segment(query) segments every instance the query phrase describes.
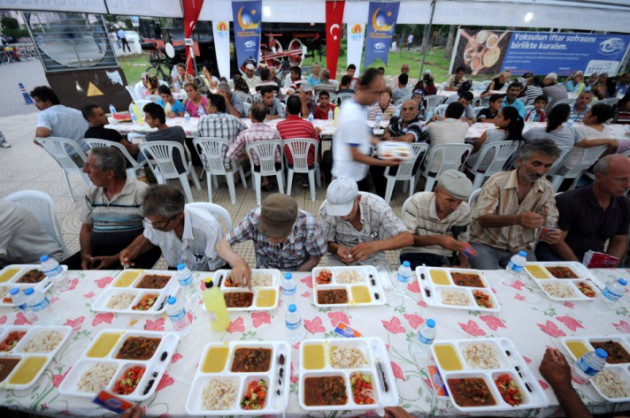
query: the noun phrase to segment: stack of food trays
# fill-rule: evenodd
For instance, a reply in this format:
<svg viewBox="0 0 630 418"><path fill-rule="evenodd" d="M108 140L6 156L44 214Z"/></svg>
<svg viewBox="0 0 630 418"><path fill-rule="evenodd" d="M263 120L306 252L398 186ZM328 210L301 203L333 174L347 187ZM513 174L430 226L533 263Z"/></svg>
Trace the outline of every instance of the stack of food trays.
<svg viewBox="0 0 630 418"><path fill-rule="evenodd" d="M542 290L548 298L557 301L582 301L586 302L593 301L600 292L593 282L594 278L587 268L578 262L537 262L526 264L525 271Z"/></svg>
<svg viewBox="0 0 630 418"><path fill-rule="evenodd" d="M436 341L432 346L433 355L452 402L460 412L482 412L540 408L548 405L547 397L511 340L504 338L485 338L470 340L446 340Z"/></svg>
<svg viewBox="0 0 630 418"><path fill-rule="evenodd" d="M375 267L369 266L350 266L348 267L320 267L313 269L312 276L314 289L313 294L314 304L319 307L338 306L360 306L383 305L386 303L386 296L378 277L378 273Z"/></svg>
<svg viewBox="0 0 630 418"><path fill-rule="evenodd" d="M590 380L597 392L605 399L610 402L626 402L630 401L630 337L626 335L614 335L608 336L566 337L561 338L562 345L565 350L575 362L585 353L600 348L604 349L608 354L605 367L600 373Z"/></svg>
<svg viewBox="0 0 630 418"><path fill-rule="evenodd" d="M276 269L253 269L251 279L252 287L252 291L245 287L240 287L231 280L230 274L231 270L219 270L214 273L213 279L213 283L220 286L226 302L227 309L231 311L253 311L272 310L276 308L278 304L279 294L279 287L282 279L282 275L280 271Z"/></svg>
<svg viewBox="0 0 630 418"><path fill-rule="evenodd" d="M99 312L108 312L147 315L155 315L163 313L166 308L166 301L169 296L175 296L179 290L179 284L173 272L169 271L128 269L119 273L114 280L92 303L92 310Z"/></svg>
<svg viewBox="0 0 630 418"><path fill-rule="evenodd" d="M423 298L429 306L445 308L497 312L500 310L500 305L483 272L478 270L450 268L426 267L417 267L416 273Z"/></svg>
<svg viewBox="0 0 630 418"><path fill-rule="evenodd" d="M93 398L102 390L106 389L125 399L132 401L141 401L146 399L154 393L174 353L180 337L175 333L171 333L144 331L133 331L118 329L107 329L102 331L95 337L94 341L81 356L63 381L59 389L61 394L80 397Z"/></svg>
<svg viewBox="0 0 630 418"><path fill-rule="evenodd" d="M69 326L31 326L27 327L15 326L0 327L0 389L13 389L18 390L30 388L38 379L59 350L67 340L72 330Z"/></svg>
<svg viewBox="0 0 630 418"><path fill-rule="evenodd" d="M8 265L0 271L0 306L13 306L11 298L9 294L10 289L14 287L18 287L22 289L33 287L45 293L52 285L52 281L46 277L42 270L40 265L33 265ZM64 270L67 270L67 266L63 265Z"/></svg>
<svg viewBox="0 0 630 418"><path fill-rule="evenodd" d="M354 338L333 340L320 339L302 341L300 348L300 373L299 382L300 404L303 409L309 411L336 410L358 410L377 409L398 404L398 393L389 357L383 341L377 338Z"/></svg>
<svg viewBox="0 0 630 418"><path fill-rule="evenodd" d="M223 343L209 343L203 350L186 404L186 413L191 415L265 415L282 414L288 405L291 362L291 348L287 342L281 341L257 342L240 342L232 341Z"/></svg>

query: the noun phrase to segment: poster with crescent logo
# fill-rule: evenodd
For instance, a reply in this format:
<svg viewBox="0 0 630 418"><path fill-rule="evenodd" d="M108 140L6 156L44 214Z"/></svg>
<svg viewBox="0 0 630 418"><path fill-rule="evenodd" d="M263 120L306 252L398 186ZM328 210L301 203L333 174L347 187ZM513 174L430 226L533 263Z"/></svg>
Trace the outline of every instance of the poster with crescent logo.
<svg viewBox="0 0 630 418"><path fill-rule="evenodd" d="M370 2L368 26L367 30L364 69L377 59L380 59L386 65L388 61L388 56L397 20L400 2Z"/></svg>
<svg viewBox="0 0 630 418"><path fill-rule="evenodd" d="M261 30L262 6L262 1L257 0L253 1L232 1L232 7L234 22L234 40L236 48L237 62L239 68L244 66L246 62L258 63Z"/></svg>
<svg viewBox="0 0 630 418"><path fill-rule="evenodd" d="M341 39L341 28L343 20L345 1L343 0L326 0L326 68L331 72L331 79L335 79L336 75Z"/></svg>

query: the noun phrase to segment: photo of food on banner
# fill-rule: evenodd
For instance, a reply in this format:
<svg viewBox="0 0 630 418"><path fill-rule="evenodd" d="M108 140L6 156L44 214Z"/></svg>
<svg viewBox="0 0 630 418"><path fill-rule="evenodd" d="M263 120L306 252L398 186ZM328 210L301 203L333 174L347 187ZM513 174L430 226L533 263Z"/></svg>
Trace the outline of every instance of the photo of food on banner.
<svg viewBox="0 0 630 418"><path fill-rule="evenodd" d="M460 29L460 35L452 68L465 67L467 72L473 75L482 74L496 74L500 72L503 60L509 45L510 35L509 31L502 32L486 30L472 30Z"/></svg>

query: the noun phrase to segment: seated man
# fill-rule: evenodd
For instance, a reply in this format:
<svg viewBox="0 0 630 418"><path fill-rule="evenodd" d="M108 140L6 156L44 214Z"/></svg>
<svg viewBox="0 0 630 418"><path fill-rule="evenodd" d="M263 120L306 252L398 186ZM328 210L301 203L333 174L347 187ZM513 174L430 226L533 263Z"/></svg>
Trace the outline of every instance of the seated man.
<svg viewBox="0 0 630 418"><path fill-rule="evenodd" d="M516 108L521 118L525 119L525 106L523 102L517 98L521 95L522 85L517 82L513 82L508 88L503 102L502 107L503 108L510 106Z"/></svg>
<svg viewBox="0 0 630 418"><path fill-rule="evenodd" d="M262 81L256 85L255 89L257 93L258 92L262 93L260 90L267 87L270 88L274 95L279 93L279 86L277 82L273 80L270 69L265 68L260 71L260 77Z"/></svg>
<svg viewBox="0 0 630 418"><path fill-rule="evenodd" d="M582 262L584 255L587 251L604 252L621 260L627 252L630 221L630 202L624 195L630 187L630 159L624 155L610 155L600 159L594 167L595 181L591 185L559 194L556 198L559 215L558 226L562 238L555 244L548 246L542 243L537 246L536 255L543 261L556 261L561 260Z"/></svg>
<svg viewBox="0 0 630 418"><path fill-rule="evenodd" d="M448 105L446 110L444 119L431 123L427 126L429 139L431 146L442 144L464 144L469 127L468 123L460 119L465 111L465 105L459 102L455 102ZM430 172L436 173L441 165L441 159L439 155L431 164ZM435 120L436 116L431 120Z"/></svg>
<svg viewBox="0 0 630 418"><path fill-rule="evenodd" d="M145 226L144 233L140 235L126 248L120 252L119 257L120 263L124 266L133 266L137 257L157 247L161 249L163 256L170 268L176 268L179 263L183 263L193 271L214 271L223 267L225 263L218 255L215 248L224 235L219 223L210 213L202 209L185 207L185 197L182 192L168 185L157 185L147 189L141 209L145 219Z"/></svg>
<svg viewBox="0 0 630 418"><path fill-rule="evenodd" d="M282 118L286 117L285 111L279 99L274 96L272 87L265 87L260 90L262 102L265 105L267 112L266 120L270 120Z"/></svg>
<svg viewBox="0 0 630 418"><path fill-rule="evenodd" d="M219 84L217 95L218 94L224 97L226 105L226 112L238 118L246 117L244 103L241 95L237 94L233 94L228 83L227 82L223 82Z"/></svg>
<svg viewBox="0 0 630 418"><path fill-rule="evenodd" d="M164 108L167 116L171 118L176 117L182 117L185 115L186 109L180 101L175 99L172 94L171 89L167 86L161 85L158 87L158 91L161 98L155 102Z"/></svg>
<svg viewBox="0 0 630 418"><path fill-rule="evenodd" d="M301 85L299 91L299 96L302 102L301 113L302 117L306 118L310 116L310 114L315 114L317 109L317 103L313 99L313 89L310 83L305 80Z"/></svg>
<svg viewBox="0 0 630 418"><path fill-rule="evenodd" d="M459 67L454 74L450 75L444 88L445 91L457 91L466 80L465 77L465 67Z"/></svg>
<svg viewBox="0 0 630 418"><path fill-rule="evenodd" d="M483 123L494 123L498 115L503 103L503 95L499 94L492 94L489 99L488 107L480 110L476 117L476 121Z"/></svg>
<svg viewBox="0 0 630 418"><path fill-rule="evenodd" d="M201 117L198 124L198 133L199 137L209 137L227 140L229 144L234 143L238 134L248 128L239 118L225 112L227 111L226 104L224 97L218 94L208 94L208 100L206 106L206 115ZM232 160L226 156L228 150L224 148L223 165L226 170L231 170L232 166Z"/></svg>
<svg viewBox="0 0 630 418"><path fill-rule="evenodd" d="M351 75L345 74L341 79L340 86L336 93L339 95L340 94L354 94L355 92L354 88L352 87L353 79Z"/></svg>
<svg viewBox="0 0 630 418"><path fill-rule="evenodd" d="M147 125L152 128L157 128L157 131L148 133L145 137L145 141L149 142L154 141L173 141L179 143L185 148L186 133L181 126L176 126L170 127L165 123L166 118L164 109L159 105L155 103L149 103L144 106L143 110L145 113L144 118ZM185 156L180 155L179 150L175 149L173 152L173 161L177 170L180 174L185 172Z"/></svg>
<svg viewBox="0 0 630 418"><path fill-rule="evenodd" d="M101 139L119 143L125 147L125 148L132 156L137 157L139 152L139 148L137 144L133 144L124 136L114 129L104 128L109 122L107 117L103 110L100 106L93 104L89 104L82 109L82 114L91 127L85 132L84 137L88 139Z"/></svg>
<svg viewBox="0 0 630 418"><path fill-rule="evenodd" d="M334 118L335 105L330 102L330 95L328 91L322 91L319 95L318 100L318 104L316 110L314 114L314 119L329 120L329 112L332 111Z"/></svg>
<svg viewBox="0 0 630 418"><path fill-rule="evenodd" d="M435 192L420 192L413 195L402 214L402 221L415 238L412 246L401 249L400 262L409 261L412 269L423 264L436 267L445 266L450 266L453 252L457 253L460 261L456 264L462 267L468 267L468 260L464 253L469 236L468 227L470 223L470 208L467 203L473 188L471 181L462 172L455 170L445 170L438 179Z"/></svg>
<svg viewBox="0 0 630 418"><path fill-rule="evenodd" d="M316 94L322 91L326 91L330 93L334 93L338 88L338 83L334 80L330 80L330 71L324 67L321 72L321 79L320 83L319 83L314 86L314 90Z"/></svg>
<svg viewBox="0 0 630 418"><path fill-rule="evenodd" d="M232 275L238 282L243 283L251 278L250 265L232 250L231 246L249 240L253 240L256 256L256 268L271 268L286 271L311 271L326 253L326 244L320 227L317 221L311 214L298 209L297 203L292 197L277 193L270 195L263 200L261 207L251 210L239 224L219 244L216 252L232 266Z"/></svg>
<svg viewBox="0 0 630 418"><path fill-rule="evenodd" d="M519 149L517 159L517 169L495 174L488 179L481 189L478 199L472 208L471 239L472 248L479 254L469 259L472 268L488 270L505 268L513 254L523 250L527 251L527 259L535 262L534 249L540 226L556 224L558 216L553 188L545 176L549 169L560 154L560 150L550 138L525 142ZM547 242L553 242L559 238L559 232L552 232L541 238Z"/></svg>
<svg viewBox="0 0 630 418"><path fill-rule="evenodd" d="M390 263L386 260L384 251L402 248L413 244L413 237L399 218L394 214L392 209L382 198L370 193L360 192L355 181L347 177L341 177L334 180L327 189L326 199L320 208L319 215L325 239L328 244L328 250L331 254L327 259L327 265L371 265L379 268L388 269ZM391 238L385 238L381 232L385 233Z"/></svg>
<svg viewBox="0 0 630 418"><path fill-rule="evenodd" d="M0 199L0 267L11 264L39 264L39 258L43 255L48 255L52 258L61 261L63 257L62 247L48 235L32 212L17 204Z"/></svg>
<svg viewBox="0 0 630 418"><path fill-rule="evenodd" d="M408 100L403 103L400 117L392 117L389 124L384 133L383 138L386 140L408 142L425 142L424 134L422 130L422 124L423 122L417 104L414 100Z"/></svg>
<svg viewBox="0 0 630 418"><path fill-rule="evenodd" d="M119 253L124 249L139 235L143 234L143 219L140 209L148 185L126 177L124 156L115 148L94 148L89 151L88 158L83 169L94 185L88 191L85 198L85 205L81 218L82 224L79 237L81 250L63 262L71 269L117 269L121 267L119 263ZM161 255L159 249L154 249L136 258L135 265L139 268L151 268Z"/></svg>
<svg viewBox="0 0 630 418"><path fill-rule="evenodd" d="M575 123L581 123L585 114L587 113L591 106L590 105L593 99L593 94L590 90L588 91L584 91L578 96L576 100L571 106L571 110L569 116L568 121Z"/></svg>
<svg viewBox="0 0 630 418"><path fill-rule="evenodd" d="M409 78L408 74L403 73L398 76L398 80L397 87L393 89L392 94L392 101L395 103L400 100L412 95L412 86L408 85Z"/></svg>

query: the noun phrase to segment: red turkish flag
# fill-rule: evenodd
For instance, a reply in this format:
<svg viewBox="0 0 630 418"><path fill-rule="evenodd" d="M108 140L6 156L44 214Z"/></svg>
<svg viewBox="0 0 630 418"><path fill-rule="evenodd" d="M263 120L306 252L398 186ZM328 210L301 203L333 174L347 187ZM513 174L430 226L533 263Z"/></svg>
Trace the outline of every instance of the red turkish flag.
<svg viewBox="0 0 630 418"><path fill-rule="evenodd" d="M342 26L345 2L344 0L326 0L326 49L327 63L326 67L330 72L332 81L336 78L336 74L341 40Z"/></svg>
<svg viewBox="0 0 630 418"><path fill-rule="evenodd" d="M202 0L183 0L184 22L184 32L185 38L192 38L193 31L196 26L204 1ZM192 61L193 47L189 45L186 49L186 65L189 74L194 75L194 67L191 65Z"/></svg>

